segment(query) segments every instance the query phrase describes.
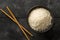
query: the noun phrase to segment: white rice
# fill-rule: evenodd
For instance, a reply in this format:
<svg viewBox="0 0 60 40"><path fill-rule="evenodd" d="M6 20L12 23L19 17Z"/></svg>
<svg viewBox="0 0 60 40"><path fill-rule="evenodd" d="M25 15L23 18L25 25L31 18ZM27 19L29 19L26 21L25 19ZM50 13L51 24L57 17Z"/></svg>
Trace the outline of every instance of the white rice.
<svg viewBox="0 0 60 40"><path fill-rule="evenodd" d="M31 28L34 30L41 32L42 30L42 32L45 31L45 30L50 28L49 24L50 26L51 24L51 22L52 18L49 11L47 9L41 8L36 8L38 9L34 9L34 10L30 12L30 14L28 18L28 22Z"/></svg>

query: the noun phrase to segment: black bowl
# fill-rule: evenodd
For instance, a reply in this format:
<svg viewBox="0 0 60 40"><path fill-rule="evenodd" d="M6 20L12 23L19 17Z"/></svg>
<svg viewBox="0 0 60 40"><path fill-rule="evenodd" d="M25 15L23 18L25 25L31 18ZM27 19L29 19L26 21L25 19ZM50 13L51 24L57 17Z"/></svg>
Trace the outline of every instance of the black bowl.
<svg viewBox="0 0 60 40"><path fill-rule="evenodd" d="M49 8L42 6L35 6L31 8L29 9L31 10L28 10L27 18L27 22L28 26L30 26L28 22L28 19L31 11L35 10L33 9L42 8L47 9L50 13L52 17L52 21L50 22L53 24L49 25L50 27L44 31L42 32L39 33L41 33L49 31L52 27L54 22L54 17L52 12ZM40 31L37 31L35 32L39 32ZM34 31L35 31L35 30L34 29Z"/></svg>

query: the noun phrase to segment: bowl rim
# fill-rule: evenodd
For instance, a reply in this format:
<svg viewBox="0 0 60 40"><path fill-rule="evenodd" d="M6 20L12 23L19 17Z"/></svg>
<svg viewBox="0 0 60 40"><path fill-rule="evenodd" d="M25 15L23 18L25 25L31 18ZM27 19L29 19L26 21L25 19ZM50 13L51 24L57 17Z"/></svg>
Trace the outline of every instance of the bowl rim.
<svg viewBox="0 0 60 40"><path fill-rule="evenodd" d="M26 20L27 18L27 23L29 27L33 30L30 26L28 20L29 16L32 10L33 11L35 9L39 8L43 8L49 11L51 16L52 16L52 20L51 23L52 21L52 26L50 25L51 26L48 31L47 29L48 32L52 27L54 23L54 17L52 12L48 7L42 6L36 5L38 6L35 6L29 9L27 13L27 17ZM35 31L35 30L34 29L34 31ZM38 32L39 32L39 31L38 30Z"/></svg>

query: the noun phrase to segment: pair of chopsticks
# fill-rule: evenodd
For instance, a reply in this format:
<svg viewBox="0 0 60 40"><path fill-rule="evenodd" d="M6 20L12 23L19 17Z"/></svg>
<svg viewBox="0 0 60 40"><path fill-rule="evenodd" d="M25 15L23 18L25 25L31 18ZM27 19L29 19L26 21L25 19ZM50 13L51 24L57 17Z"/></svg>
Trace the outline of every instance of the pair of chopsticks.
<svg viewBox="0 0 60 40"><path fill-rule="evenodd" d="M24 26L20 24L13 13L8 6L6 8L9 11L10 15L6 13L3 9L0 9L0 11L2 11L4 15L5 14L7 17L9 17L12 21L14 21L18 26L20 28L24 35L25 35L25 37L27 38L27 40L30 40L28 36L26 33L28 33L30 36L33 36L28 30L24 28ZM10 15L12 15L10 16Z"/></svg>

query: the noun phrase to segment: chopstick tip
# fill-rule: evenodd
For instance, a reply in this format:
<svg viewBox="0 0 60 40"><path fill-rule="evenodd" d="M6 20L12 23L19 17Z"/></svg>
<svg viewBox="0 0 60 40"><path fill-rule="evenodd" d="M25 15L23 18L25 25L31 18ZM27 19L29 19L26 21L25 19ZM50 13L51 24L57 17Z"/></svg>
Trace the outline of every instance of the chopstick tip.
<svg viewBox="0 0 60 40"><path fill-rule="evenodd" d="M1 9L0 8L0 10L1 10Z"/></svg>
<svg viewBox="0 0 60 40"><path fill-rule="evenodd" d="M8 8L8 6L5 7Z"/></svg>

